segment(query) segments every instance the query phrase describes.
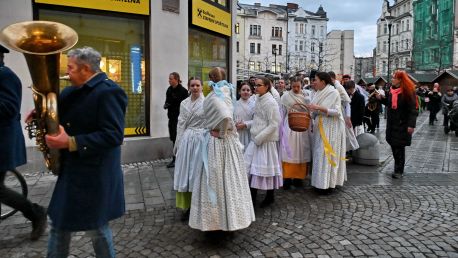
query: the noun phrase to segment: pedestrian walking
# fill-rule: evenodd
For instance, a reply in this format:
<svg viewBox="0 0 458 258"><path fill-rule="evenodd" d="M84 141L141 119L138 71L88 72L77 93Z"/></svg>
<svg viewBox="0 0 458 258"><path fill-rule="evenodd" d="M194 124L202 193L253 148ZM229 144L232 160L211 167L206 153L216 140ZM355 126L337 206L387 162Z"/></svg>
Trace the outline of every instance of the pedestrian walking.
<svg viewBox="0 0 458 258"><path fill-rule="evenodd" d="M169 120L168 124L169 134L170 139L174 146L176 140L178 119L180 107L181 102L188 97L189 93L181 84L180 75L176 72L172 72L169 76L169 82L170 86L168 88L166 92L166 99L163 108L167 110L167 115ZM173 156L172 160L168 165L167 163L167 168L171 168L175 166L175 161L176 157Z"/></svg>
<svg viewBox="0 0 458 258"><path fill-rule="evenodd" d="M444 130L445 134L447 134L452 130L458 130L455 128L453 123L449 123L450 121L449 116L449 112L451 109L455 101L458 101L458 95L454 93L453 88L449 87L447 90L446 94L441 99L443 115L444 119L443 122Z"/></svg>
<svg viewBox="0 0 458 258"><path fill-rule="evenodd" d="M343 85L346 90L351 100L350 107L351 105L351 124L352 124L355 135L356 136L357 136L362 133L364 133L363 121L364 117L365 105L364 96L357 90L356 89L356 85L354 81L350 80L346 82Z"/></svg>
<svg viewBox="0 0 458 258"><path fill-rule="evenodd" d="M434 86L432 92L431 90L428 94L429 101L428 104L428 108L430 112L429 121L429 125L434 125L434 122L438 120L436 116L439 111L440 111L441 107L441 97L442 99L441 92L440 94L438 83L438 84Z"/></svg>
<svg viewBox="0 0 458 258"><path fill-rule="evenodd" d="M253 118L254 110L255 99L252 97L252 93L251 88L247 82L241 84L240 92L241 98L237 102L235 106L234 117L236 124L237 133L239 134L239 139L242 144L246 149L251 139L250 130Z"/></svg>
<svg viewBox="0 0 458 258"><path fill-rule="evenodd" d="M405 157L405 147L411 145L412 134L413 134L415 128L417 115L416 104L415 85L410 79L405 71L396 71L391 80L392 85L389 92L383 98L379 93L377 97L387 108L386 140L391 147L395 163L394 166L394 172L392 173L392 177L397 179L402 177L404 175Z"/></svg>
<svg viewBox="0 0 458 258"><path fill-rule="evenodd" d="M37 204L30 201L22 195L6 187L4 183L7 170L12 170L21 165L27 164L25 143L20 121L21 116L20 114L22 94L22 86L20 81L16 74L10 69L4 65L4 54L10 51L0 44L0 202L17 210L21 211L25 218L32 222L32 231L29 237L33 240L37 240L44 232L47 226L47 217L45 208Z"/></svg>
<svg viewBox="0 0 458 258"><path fill-rule="evenodd" d="M176 207L182 209L183 213L181 218L184 222L189 219L191 201L194 179L196 174L201 172L203 168L202 155L203 142L202 139L204 131L204 126L205 122L203 108L204 97L202 93L202 83L200 79L196 77L191 77L188 82L188 88L191 94L188 98L181 102L179 113L177 131L177 137L173 152L176 156L176 162L174 172L174 190L177 191L176 196Z"/></svg>
<svg viewBox="0 0 458 258"><path fill-rule="evenodd" d="M205 127L207 131L204 136L204 148L203 152L204 170L195 175L189 222L190 227L203 231L233 231L242 229L247 227L255 220L255 216L250 194L247 176L241 144L238 138L233 120L233 103L235 99L235 88L225 80L226 76L224 69L217 67L211 70L209 74L211 91L207 96L203 104L205 119Z"/></svg>
<svg viewBox="0 0 458 258"><path fill-rule="evenodd" d="M302 79L299 77L294 77L290 80L291 90L284 93L281 99L282 106L281 111L280 140L280 154L282 163L283 175L283 189L288 190L293 184L296 188L302 186L303 180L307 175L307 166L311 159L311 153L310 130L303 132L296 132L291 130L289 126L288 117L288 112L309 112L305 108L305 104L310 104L311 100L311 94L309 90L302 90Z"/></svg>
<svg viewBox="0 0 458 258"><path fill-rule="evenodd" d="M280 116L279 107L271 91L273 88L269 79L264 77L258 77L256 80L256 88L257 98L254 111L253 122L250 130L251 136L251 141L245 152L245 162L247 167L253 203L256 203L257 190L267 190L265 198L261 204L261 208L266 207L274 202L274 189L279 189L283 184L282 175L278 151Z"/></svg>
<svg viewBox="0 0 458 258"><path fill-rule="evenodd" d="M59 116L60 124L58 136L46 135L46 143L50 149L61 149L61 166L49 206L48 212L52 224L48 244L48 257L68 257L72 231L86 231L91 238L96 257L115 257L112 235L108 222L122 216L125 212L125 205L123 175L121 167L121 146L124 136L125 114L127 103L127 97L123 89L107 77L100 69L101 54L89 46L68 51L67 73L72 86L65 88L59 96Z"/></svg>
<svg viewBox="0 0 458 258"><path fill-rule="evenodd" d="M313 129L312 144L313 148L312 155L313 155L312 176L311 185L317 189L321 193L326 193L337 186L342 186L346 178L346 166L345 155L346 149L345 124L341 109L341 100L338 92L332 85L332 81L330 75L324 72L319 72L315 75L314 88L316 91L312 99L312 103L308 107L312 113L313 125Z"/></svg>

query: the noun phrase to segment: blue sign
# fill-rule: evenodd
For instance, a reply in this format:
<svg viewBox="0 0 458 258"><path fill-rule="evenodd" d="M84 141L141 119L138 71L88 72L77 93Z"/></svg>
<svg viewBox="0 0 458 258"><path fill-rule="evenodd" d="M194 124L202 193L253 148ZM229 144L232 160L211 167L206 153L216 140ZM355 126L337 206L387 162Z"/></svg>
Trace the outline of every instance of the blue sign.
<svg viewBox="0 0 458 258"><path fill-rule="evenodd" d="M141 94L142 92L142 87L141 56L141 49L140 45L132 45L130 49L130 55L131 77L131 82L132 92L135 94Z"/></svg>

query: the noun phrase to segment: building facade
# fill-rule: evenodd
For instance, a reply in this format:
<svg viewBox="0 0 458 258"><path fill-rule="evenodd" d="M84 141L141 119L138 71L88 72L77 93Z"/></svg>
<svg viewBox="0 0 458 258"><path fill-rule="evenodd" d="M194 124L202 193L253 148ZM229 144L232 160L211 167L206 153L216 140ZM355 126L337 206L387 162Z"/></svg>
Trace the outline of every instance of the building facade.
<svg viewBox="0 0 458 258"><path fill-rule="evenodd" d="M293 73L301 71L305 71L307 73L312 69L320 69L323 64L323 58L326 54L323 46L326 39L327 31L327 23L328 21L327 14L322 6L315 12L307 11L295 4L288 3L287 7L288 9L288 71Z"/></svg>
<svg viewBox="0 0 458 258"><path fill-rule="evenodd" d="M413 35L413 17L412 0L395 0L393 4L390 7L389 0L384 0L383 2L381 15L377 21L377 42L375 59L376 67L376 74L380 76L383 75L387 75L389 62L391 72L397 69L404 69L411 70L413 65L412 59ZM388 52L390 52L390 60L388 60Z"/></svg>
<svg viewBox="0 0 458 258"><path fill-rule="evenodd" d="M324 55L322 59L323 63L321 66L321 70L326 71L334 71L338 77L339 77L345 74L354 75L354 65L355 61L354 54L354 30L333 30L328 33L324 46L323 45L324 50L323 51Z"/></svg>
<svg viewBox="0 0 458 258"><path fill-rule="evenodd" d="M455 33L457 24L455 14L457 10L457 6L454 0L413 0L414 26L414 43L413 56L415 69L420 70L436 72L438 73L443 70L456 68L457 62L457 58L454 52L456 41Z"/></svg>
<svg viewBox="0 0 458 258"><path fill-rule="evenodd" d="M239 3L238 6L236 22L236 40L237 66L239 71L247 71L252 73L259 72L264 72L277 74L286 72L287 36L287 14L285 6L275 5L263 6L258 3L251 5L243 4Z"/></svg>
<svg viewBox="0 0 458 258"><path fill-rule="evenodd" d="M363 78L369 78L374 76L375 67L374 58L372 57L355 57L355 61L354 68L355 66L354 75L354 81L356 82L362 79Z"/></svg>
<svg viewBox="0 0 458 258"><path fill-rule="evenodd" d="M233 35L237 1L205 0L179 1L122 1L100 0L96 4L90 0L71 1L49 0L18 1L14 0L0 1L0 29L16 22L35 20L44 20L60 22L71 27L78 33L79 41L75 47L90 46L98 50L102 55L101 69L106 72L109 77L123 88L128 96L129 104L126 115L125 139L122 149L122 160L126 163L165 158L172 156L172 144L169 138L167 112L163 108L168 82L168 77L171 72L178 72L185 86L189 75L201 77L204 81L208 81L208 71L215 66L226 67L229 81L235 81L235 39ZM17 73L24 87L21 113L26 114L33 109L32 92L27 88L31 83L31 77L22 53L11 51L5 58L5 64ZM43 167L42 155L36 149L34 141L27 140L29 165L36 171ZM66 73L66 56L64 52L61 56L60 76ZM68 82L62 81L60 86L64 87Z"/></svg>

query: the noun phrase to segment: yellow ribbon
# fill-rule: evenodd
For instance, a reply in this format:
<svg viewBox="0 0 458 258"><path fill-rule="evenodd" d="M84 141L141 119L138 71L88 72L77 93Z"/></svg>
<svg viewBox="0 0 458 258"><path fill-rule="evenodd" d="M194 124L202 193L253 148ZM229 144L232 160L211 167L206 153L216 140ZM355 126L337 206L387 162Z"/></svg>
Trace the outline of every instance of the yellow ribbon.
<svg viewBox="0 0 458 258"><path fill-rule="evenodd" d="M328 139L325 134L323 126L322 117L322 115L319 115L319 129L320 135L322 139L324 147L324 151L328 161L332 167L336 167L337 165L332 159L332 157L337 157L337 156L331 145L328 140ZM341 158L341 160L346 160L345 158Z"/></svg>

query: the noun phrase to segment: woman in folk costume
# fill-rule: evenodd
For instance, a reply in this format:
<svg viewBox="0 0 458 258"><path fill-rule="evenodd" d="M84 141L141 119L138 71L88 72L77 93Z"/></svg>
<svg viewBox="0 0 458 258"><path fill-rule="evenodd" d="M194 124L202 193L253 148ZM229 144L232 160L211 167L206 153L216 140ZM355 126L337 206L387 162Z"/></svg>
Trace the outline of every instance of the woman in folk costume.
<svg viewBox="0 0 458 258"><path fill-rule="evenodd" d="M314 87L316 91L313 97L311 104L307 106L312 113L313 123L313 160L311 185L318 189L330 189L338 186L342 186L346 178L346 171L345 154L346 150L345 127L345 123L342 115L341 100L338 91L333 87L330 75L324 72L318 72L315 77Z"/></svg>
<svg viewBox="0 0 458 258"><path fill-rule="evenodd" d="M297 187L302 186L302 180L306 177L307 171L307 163L311 161L311 147L309 130L302 132L295 132L290 129L288 121L288 111L294 111L309 112L303 108L306 104L310 104L311 99L309 90L301 90L301 83L302 81L300 77L294 77L290 80L291 90L289 91L285 91L281 98L281 102L282 106L281 111L282 120L280 132L280 151L282 163L284 184L283 182L283 189L288 190L292 184Z"/></svg>
<svg viewBox="0 0 458 258"><path fill-rule="evenodd" d="M380 94L376 94L377 98L386 106L387 110L386 140L391 147L394 160L394 172L392 173L392 177L398 179L403 177L405 161L405 147L411 145L412 134L413 134L416 124L416 119L418 114L416 108L416 103L415 86L405 71L396 71L392 78L392 85L387 95L383 98Z"/></svg>
<svg viewBox="0 0 458 258"><path fill-rule="evenodd" d="M204 124L203 105L204 97L202 93L202 84L199 78L191 77L188 82L188 88L192 95L180 103L180 114L178 118L177 134L176 143L174 147L174 153L176 157L174 176L174 190L176 190L176 204L177 208L183 209L182 220L187 220L189 217L194 175L202 170L203 166L201 154L202 144L202 136L204 132Z"/></svg>
<svg viewBox="0 0 458 258"><path fill-rule="evenodd" d="M234 117L236 124L237 132L239 135L239 139L245 148L247 147L251 139L250 132L251 125L253 117L255 100L254 98L251 98L252 94L250 85L246 82L242 82L240 89L240 94L241 98L237 102L235 106Z"/></svg>
<svg viewBox="0 0 458 258"><path fill-rule="evenodd" d="M203 106L206 132L203 137L204 147L202 153L203 157L204 169L195 175L189 222L190 227L204 231L213 231L218 230L233 231L246 228L255 220L255 216L250 194L246 170L243 157L242 148L232 119L233 115L233 103L235 99L235 88L225 80L225 72L222 68L216 67L209 72L211 91L205 99Z"/></svg>
<svg viewBox="0 0 458 258"><path fill-rule="evenodd" d="M245 152L245 160L248 170L253 203L255 203L258 189L267 190L266 196L260 207L265 207L274 202L274 189L280 188L283 183L278 150L280 115L278 104L270 91L272 88L270 80L264 77L261 77L256 80L256 92L258 95L255 106L253 121L250 131L251 135L251 141Z"/></svg>
<svg viewBox="0 0 458 258"><path fill-rule="evenodd" d="M346 141L346 151L356 150L360 147L357 141L356 136L364 132L364 128L359 127L355 131L351 122L351 108L350 106L351 100L346 90L342 84L336 79L336 75L332 70L329 74L335 87L339 93L341 100L341 108L345 123Z"/></svg>

